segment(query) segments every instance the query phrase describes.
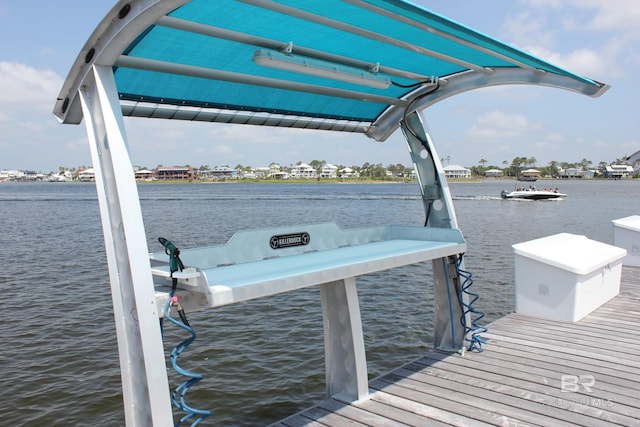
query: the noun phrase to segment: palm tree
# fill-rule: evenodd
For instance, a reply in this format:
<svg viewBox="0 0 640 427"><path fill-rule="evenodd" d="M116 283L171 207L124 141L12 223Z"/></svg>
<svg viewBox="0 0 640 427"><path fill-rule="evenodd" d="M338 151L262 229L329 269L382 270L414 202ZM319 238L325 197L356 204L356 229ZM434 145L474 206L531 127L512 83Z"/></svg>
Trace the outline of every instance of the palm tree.
<svg viewBox="0 0 640 427"><path fill-rule="evenodd" d="M527 159L524 157L516 157L512 160L511 167L515 172L515 176L518 176L522 165L527 163Z"/></svg>
<svg viewBox="0 0 640 427"><path fill-rule="evenodd" d="M604 174L605 170L606 172L606 167L610 165L607 162L603 161L602 161L598 163L598 168L597 168L600 173Z"/></svg>
<svg viewBox="0 0 640 427"><path fill-rule="evenodd" d="M322 169L326 164L326 161L322 160L312 160L310 163L310 165L318 174L319 175Z"/></svg>
<svg viewBox="0 0 640 427"><path fill-rule="evenodd" d="M362 176L371 176L371 173L370 173L372 166L370 163L366 162L365 162L360 169Z"/></svg>
<svg viewBox="0 0 640 427"><path fill-rule="evenodd" d="M537 159L535 157L531 157L527 159L526 158L526 163L531 167L535 167L536 163L537 163Z"/></svg>

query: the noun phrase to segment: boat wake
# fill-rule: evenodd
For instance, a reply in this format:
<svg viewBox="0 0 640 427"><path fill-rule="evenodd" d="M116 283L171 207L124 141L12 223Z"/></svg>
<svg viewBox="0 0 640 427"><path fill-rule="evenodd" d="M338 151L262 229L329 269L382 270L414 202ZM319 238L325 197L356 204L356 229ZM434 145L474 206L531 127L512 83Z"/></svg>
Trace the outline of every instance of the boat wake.
<svg viewBox="0 0 640 427"><path fill-rule="evenodd" d="M501 197L493 196L478 195L470 196L472 195L468 196L453 196L452 199L455 200L501 200Z"/></svg>

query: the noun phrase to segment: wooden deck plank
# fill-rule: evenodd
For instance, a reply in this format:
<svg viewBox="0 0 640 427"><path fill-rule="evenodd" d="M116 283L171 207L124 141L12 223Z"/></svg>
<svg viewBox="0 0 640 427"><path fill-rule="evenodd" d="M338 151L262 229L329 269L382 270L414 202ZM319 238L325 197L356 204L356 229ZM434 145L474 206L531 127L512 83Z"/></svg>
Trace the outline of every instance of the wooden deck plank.
<svg viewBox="0 0 640 427"><path fill-rule="evenodd" d="M628 363L625 358L621 358L622 354L615 352L610 352L605 349L595 349L598 351L594 353L594 347L586 349L576 345L570 346L558 341L542 340L533 341L516 336L508 336L504 334L497 335L489 332L483 335L491 340L492 339L507 341L525 346L542 348L557 353L557 357L563 357L565 353L573 354L577 354L588 358L592 358L612 364L622 364L626 367L633 368L639 365L632 359Z"/></svg>
<svg viewBox="0 0 640 427"><path fill-rule="evenodd" d="M579 325L573 325L563 322L559 322L554 325L533 320L529 317L525 318L519 315L509 315L508 319L502 318L500 322L496 322L492 323L492 331L514 331L518 333L527 335L562 339L566 342L581 344L600 346L604 342L614 345L631 345L640 349L640 344L629 340L629 337L640 338L638 331L630 330L627 328L618 328L618 334L608 332L610 331L602 331L588 323L584 323ZM598 311L593 314L594 316L603 315ZM633 324L637 325L638 321Z"/></svg>
<svg viewBox="0 0 640 427"><path fill-rule="evenodd" d="M573 333L581 337L585 336L595 338L605 338L614 341L628 341L629 338L640 339L640 331L630 330L627 328L621 328L617 325L614 326L608 323L594 321L590 319L586 319L579 324L575 324L566 322L557 322L550 320L530 317L521 315L509 316L509 324L497 321L491 324L493 332L511 326L515 326L526 329L531 328L537 328L554 333Z"/></svg>
<svg viewBox="0 0 640 427"><path fill-rule="evenodd" d="M382 404L389 408L397 408L419 418L415 420L411 419L410 425L431 425L436 426L443 425L462 425L470 427L483 427L491 424L443 410L434 406L420 403L381 391L371 389L371 394L370 398L372 402Z"/></svg>
<svg viewBox="0 0 640 427"><path fill-rule="evenodd" d="M310 419L300 414L297 414L286 419L276 424L272 425L272 427L326 427L325 425L318 422Z"/></svg>
<svg viewBox="0 0 640 427"><path fill-rule="evenodd" d="M429 366L421 365L424 360L420 359L414 363L418 368L422 367L421 372L440 377L451 381L455 381L469 386L489 388L495 391L524 399L535 401L542 404L551 405L566 397L557 384L548 383L543 377L541 381L530 381L522 378L505 376L495 372L483 371L478 378L478 371L472 367L448 363L437 363ZM638 409L618 404L613 410L614 414L611 418L623 422L624 426L633 419L627 417L633 415ZM587 407L575 407L568 410L580 413L595 415L600 414L598 409Z"/></svg>
<svg viewBox="0 0 640 427"><path fill-rule="evenodd" d="M514 395L519 393L519 389L499 384L499 389L494 389L488 381L460 383L453 381L451 377L443 378L417 372L411 376L416 380L441 389L447 394L449 390L460 392L464 389L472 405L487 405L483 408L494 410L501 409L501 413L522 419L527 422L535 422L552 423L556 425L571 425L577 421L587 422L588 417L583 417L579 414L570 414L548 405L546 400L538 402L531 399L531 392L525 392L526 400ZM476 372L476 375L483 376L485 372Z"/></svg>
<svg viewBox="0 0 640 427"><path fill-rule="evenodd" d="M363 427L367 425L331 412L316 406L302 413L303 416L307 417L311 420L316 421L326 426L333 427Z"/></svg>
<svg viewBox="0 0 640 427"><path fill-rule="evenodd" d="M511 423L517 423L522 421L512 416L508 416L483 407L468 405L468 400L461 402L449 398L427 393L427 390L423 390L417 387L408 386L392 378L387 378L391 381L386 381L382 379L372 380L371 387L377 390L382 391L388 394L416 402L422 406L431 406L442 411L448 412L455 417L462 417L474 420L474 422L481 422L493 425L503 425ZM464 423L453 425L466 425Z"/></svg>
<svg viewBox="0 0 640 427"><path fill-rule="evenodd" d="M570 427L576 425L544 414L534 412L527 408L519 407L513 398L506 396L502 402L498 397L482 389L474 389L454 386L446 381L440 381L436 380L426 381L406 377L404 372L401 371L397 374L390 374L381 380L427 395L427 402L436 397L447 400L454 406L465 406L472 410L467 416L474 416L473 412L483 411L489 413L494 412L502 415L511 422L523 423L527 425L550 425ZM544 405L539 405L539 409L543 410Z"/></svg>
<svg viewBox="0 0 640 427"><path fill-rule="evenodd" d="M391 419L386 416L382 416L378 414L359 408L357 404L351 405L347 403L343 403L333 399L327 399L319 404L318 407L365 425L374 425L382 427L405 427L408 425Z"/></svg>
<svg viewBox="0 0 640 427"><path fill-rule="evenodd" d="M530 401L552 408L556 407L558 401L565 398L559 386L544 385L544 381L536 383L516 378L507 378L493 372L482 371L448 363L438 363L436 368L434 365L426 366L419 364L425 360L421 358L418 363L408 366L418 370L418 374L433 376L454 383L459 383L470 388L481 388L506 395L506 399L497 396L499 400L507 403L511 397L520 399L524 401L512 400L518 406L530 406ZM576 406L568 409L570 412L553 409L542 412L547 415L560 418L566 421L578 423L588 423L591 417L600 415L600 409L587 406ZM608 421L624 425L630 425L634 420L631 415L638 409L625 407L620 413L614 412L607 417ZM621 409L624 405L616 405Z"/></svg>
<svg viewBox="0 0 640 427"><path fill-rule="evenodd" d="M612 334L621 338L626 339L631 334L636 336L640 336L640 331L620 329L616 321L616 317L622 313L622 317L626 317L626 312L615 310L604 310L608 307L601 307L590 315L579 322L560 322L554 320L520 314L513 316L510 315L508 321L504 318L499 319L492 323L492 328L498 328L509 325L515 322L520 325L529 325L539 327L548 328L552 330L569 331L575 331L580 334L583 331L591 331L597 334ZM606 323L594 321L598 316L606 313ZM637 320L640 321L640 316Z"/></svg>
<svg viewBox="0 0 640 427"><path fill-rule="evenodd" d="M562 342L570 348L576 347L595 351L599 351L603 350L611 354L635 353L640 352L640 345L612 337L597 337L589 338L566 331L555 331L544 329L540 327L535 328L531 326L525 327L515 324L508 326L503 326L499 329L495 328L490 329L492 333L499 333L502 335L516 337L525 336L537 342Z"/></svg>
<svg viewBox="0 0 640 427"><path fill-rule="evenodd" d="M518 329L514 327L504 327L498 330L491 328L490 333L495 334L499 333L502 337L510 337L517 338L524 337L537 343L562 343L568 351L575 349L580 349L588 351L595 355L600 354L612 356L621 358L620 363L627 361L628 364L635 360L634 355L640 352L640 347L632 342L625 342L617 340L603 338L597 339L592 339L572 338L571 334L567 333L561 333L553 334L541 329L533 332L528 329Z"/></svg>
<svg viewBox="0 0 640 427"><path fill-rule="evenodd" d="M404 426L410 426L429 423L435 426L444 426L449 425L435 420L424 417L414 412L405 410L397 406L390 405L382 401L371 398L366 403L365 408L372 413L390 418ZM370 390L374 393L376 391Z"/></svg>
<svg viewBox="0 0 640 427"><path fill-rule="evenodd" d="M488 332L482 335L488 340L482 353L468 353L464 356L430 352L390 373L370 381L370 395L368 399L350 404L329 399L312 408L288 418L275 425L279 427L322 426L399 426L450 425L463 426L518 425L569 426L577 425L600 426L640 425L640 340L640 268L623 267L620 294L578 322L562 322L518 314L510 314L488 325ZM565 383L566 376L577 381Z"/></svg>
<svg viewBox="0 0 640 427"><path fill-rule="evenodd" d="M501 386L519 388L524 391L544 393L551 398L566 398L566 394L561 391L561 378L562 372L577 372L581 373L588 372L594 375L598 384L593 389L601 398L605 398L617 404L613 411L625 415L634 413L640 409L636 397L625 394L621 394L619 385L612 385L607 383L607 378L603 378L596 372L585 370L574 371L563 369L562 365L557 365L556 371L539 370L537 374L530 369L528 364L519 364L515 362L498 362L493 365L485 362L492 359L494 355L489 355L484 359L480 357L476 357L474 362L451 357L434 363L429 360L429 354L423 358L417 360L415 364L424 364L426 359L428 366L456 373L480 376L482 382L494 380L496 389ZM632 390L637 386L635 382L625 381L627 388L623 390ZM479 386L468 380L457 379L470 385ZM583 393L582 397L587 398L591 396L587 393ZM621 378L617 378L613 381L621 382ZM508 375L503 373L508 370Z"/></svg>
<svg viewBox="0 0 640 427"><path fill-rule="evenodd" d="M574 371L563 369L563 364L547 365L552 368L542 368L512 361L494 360L492 353L484 358L479 357L474 360L465 360L459 361L455 358L450 358L437 363L430 364L430 354L414 362L418 364L424 364L426 359L429 366L457 372L461 367L468 368L466 372L470 375L474 372L481 372L482 379L489 378L492 374L500 377L502 384L507 385L518 384L522 387L522 382L528 383L532 391L536 384L552 387L557 391L561 391L561 377L563 373L586 372L592 373L598 377L598 382L603 383L593 389L614 393L618 393L621 387L627 390L637 386L634 382L615 377L609 378L602 376L598 373L587 369ZM624 394L619 394L622 403L632 406L639 405L633 398Z"/></svg>
<svg viewBox="0 0 640 427"><path fill-rule="evenodd" d="M599 374L608 377L627 380L629 385L635 382L640 382L640 367L638 373L630 372L630 370L625 370L617 369L609 364L598 364L596 360L568 354L560 360L562 360L562 366L569 370L588 370ZM518 362L524 365L531 366L542 366L554 357L553 353L549 352L534 352L528 351L519 347L510 347L507 345L500 345L496 343L486 344L486 349L490 351L490 357L500 360Z"/></svg>

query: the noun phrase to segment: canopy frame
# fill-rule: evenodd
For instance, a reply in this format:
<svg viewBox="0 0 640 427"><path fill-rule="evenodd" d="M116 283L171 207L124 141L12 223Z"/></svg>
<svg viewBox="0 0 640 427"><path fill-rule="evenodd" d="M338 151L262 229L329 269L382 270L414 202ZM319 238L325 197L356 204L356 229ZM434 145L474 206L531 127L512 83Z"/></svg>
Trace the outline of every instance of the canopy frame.
<svg viewBox="0 0 640 427"><path fill-rule="evenodd" d="M420 115L422 110L446 98L478 88L509 84L524 84L554 87L596 97L607 91L608 86L560 68L419 7L400 0L301 1L295 5L294 0L220 0L208 3L202 0L121 0L112 8L87 41L73 65L54 106L54 115L64 124L78 124L85 120L94 169L114 307L127 425L173 425L167 373L156 368L166 366L159 323L160 314L149 259L141 209L124 124L124 116L229 123L361 133L374 140L383 141L401 127L417 176L425 212L424 227L458 229L452 198L437 151ZM328 42L285 40L281 34L270 36L205 23L212 16L199 16L200 11L216 11L211 6L241 10L249 6L262 16L295 21L311 29L340 33L346 39L376 46L391 60L378 62L375 55L363 60L363 50L354 45L347 56ZM381 75L393 81L389 89L376 89L324 79L274 72L254 65L249 54L254 49L263 48L324 61ZM332 359L356 360L354 369L338 370L327 376L328 390L346 391L354 399L366 397L366 363L362 344L355 282L348 280L340 295L322 297L341 307L354 318L327 340L345 335L353 336L353 348L338 352ZM434 346L451 352L461 349L470 338L465 330L455 327L449 319L464 317L470 325L470 314L464 311L467 298L451 305L451 287L456 279L451 255L433 260L436 312ZM165 49L161 43L163 31L175 31L184 38L185 49L207 43L244 49L240 70L209 65L201 55L179 60L181 49ZM280 97L276 103L229 102L222 92L245 86ZM160 85L147 87L141 75L220 90L209 97L197 98L186 86L174 94ZM440 70L432 73L429 66L413 67L402 55L416 57ZM422 36L439 41L434 47L427 47ZM337 19L331 7L348 15L345 20ZM378 21L391 26L393 31L381 31ZM307 103L290 103L290 98L303 97ZM312 11L319 3L324 7L322 15ZM361 16L368 16L373 24L359 21ZM412 39L401 35L417 31ZM355 371L355 378L344 378L351 371Z"/></svg>
<svg viewBox="0 0 640 427"><path fill-rule="evenodd" d="M391 2L395 7L417 8L405 16L367 1L350 0L346 3L420 30L497 59L512 66L506 67L490 67L424 47L411 40L397 40L390 36L305 11L300 8L264 0L243 0L239 2L286 15L298 17L306 22L322 25L419 54L427 58L436 59L459 66L459 71L452 74L438 75L417 72L382 63L362 61L356 58L298 44L294 41L261 36L185 19L170 14L189 2L185 0L140 0L128 2L121 1L111 10L82 49L59 95L54 111L60 122L78 124L83 119L77 93L92 64L123 67L215 80L222 80L316 94L357 99L389 106L377 116L368 118L311 117L282 110L276 112L261 125L308 128L310 120L323 123L314 128L341 131L360 132L375 140L384 141L399 127L398 116L414 99L421 98L421 102L412 105L420 110L450 96L482 87L507 84L542 85L566 89L591 96L599 96L608 89L607 85L579 76L536 58L528 56L517 50L436 15L430 16L434 24L430 25L418 21L413 15L428 12L401 2ZM374 66L379 73L420 82L428 83L396 97L361 91L348 90L239 73L165 61L126 54L143 33L154 27L170 28L189 34L196 34L274 50L286 50L290 53L365 69ZM216 121L224 122L229 115L247 115L247 108L230 108L212 103L185 104L183 100L147 96L135 98L121 96L122 102L135 102L140 108L125 108L124 115L154 117L152 105L161 104L185 109L185 114L173 115L173 119ZM440 89L426 97L421 96L435 79L439 81ZM203 114L188 114L188 107L197 107ZM435 27L444 23L451 28L451 33ZM264 116L270 112L264 109L252 111ZM538 68L520 59L542 64ZM291 122L290 117L299 117L303 120ZM162 107L160 118L167 118ZM335 128L327 123L336 120ZM225 110L225 114L216 114L217 110ZM488 47L498 46L503 52ZM351 125L341 126L346 120Z"/></svg>

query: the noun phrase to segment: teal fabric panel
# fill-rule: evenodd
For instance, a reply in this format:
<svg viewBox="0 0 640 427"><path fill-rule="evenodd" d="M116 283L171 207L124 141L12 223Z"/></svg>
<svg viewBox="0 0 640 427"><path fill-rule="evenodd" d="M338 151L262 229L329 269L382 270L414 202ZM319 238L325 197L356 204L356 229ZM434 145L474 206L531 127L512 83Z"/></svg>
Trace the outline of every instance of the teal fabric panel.
<svg viewBox="0 0 640 427"><path fill-rule="evenodd" d="M414 5L398 0L369 0L365 3L379 10L371 10L338 0L280 0L275 3L321 17L326 22L313 22L303 16L296 16L233 0L193 0L171 13L172 17L235 31L308 48L426 76L444 77L466 71L466 67L454 62L459 59L482 67L494 68L517 67L513 63L486 50L548 72L560 74L588 83L592 81L568 72L462 25ZM267 87L244 83L235 83L120 67L116 70L115 77L122 99L231 109L372 122L387 108L386 104ZM385 89L378 89L316 76L264 67L252 62L253 54L260 47L154 25L138 38L126 51L126 55L281 80L398 98L408 94L415 87L402 87L418 82L389 74L389 79L397 84ZM423 49L439 52L455 60L450 61L426 54ZM446 37L427 31L427 26L450 36ZM336 28L334 22L357 30L352 31Z"/></svg>

